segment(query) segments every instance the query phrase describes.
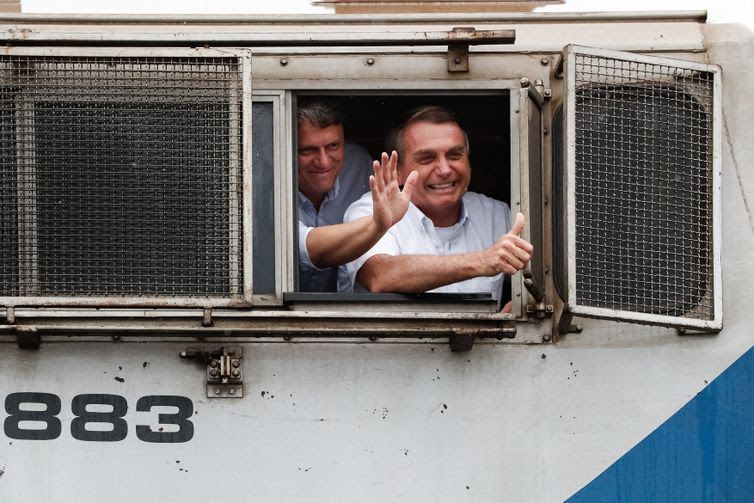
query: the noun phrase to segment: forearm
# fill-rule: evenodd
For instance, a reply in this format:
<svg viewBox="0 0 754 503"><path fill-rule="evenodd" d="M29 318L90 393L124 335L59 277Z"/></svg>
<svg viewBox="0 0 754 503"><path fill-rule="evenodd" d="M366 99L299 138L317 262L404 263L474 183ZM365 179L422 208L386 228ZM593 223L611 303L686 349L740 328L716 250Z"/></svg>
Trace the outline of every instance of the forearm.
<svg viewBox="0 0 754 503"><path fill-rule="evenodd" d="M318 267L331 267L340 265L354 260L368 251L383 235L385 230L380 230L371 216L366 216L356 220L341 224L318 227L311 230L306 239L306 246L311 262Z"/></svg>
<svg viewBox="0 0 754 503"><path fill-rule="evenodd" d="M414 293L423 292L443 286L476 277L489 275L484 266L480 251L444 256L422 255L376 255L368 260L357 273L357 280L369 290L373 292L391 292Z"/></svg>

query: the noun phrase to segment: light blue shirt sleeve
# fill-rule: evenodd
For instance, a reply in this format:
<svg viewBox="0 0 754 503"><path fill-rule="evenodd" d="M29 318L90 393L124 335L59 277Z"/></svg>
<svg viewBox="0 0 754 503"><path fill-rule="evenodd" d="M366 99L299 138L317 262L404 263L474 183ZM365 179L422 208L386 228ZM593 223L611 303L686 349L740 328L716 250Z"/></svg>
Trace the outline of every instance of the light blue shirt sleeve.
<svg viewBox="0 0 754 503"><path fill-rule="evenodd" d="M324 269L319 268L312 263L306 245L306 240L313 227L309 227L299 220L298 224L299 256L299 266L304 269L309 270L320 271Z"/></svg>

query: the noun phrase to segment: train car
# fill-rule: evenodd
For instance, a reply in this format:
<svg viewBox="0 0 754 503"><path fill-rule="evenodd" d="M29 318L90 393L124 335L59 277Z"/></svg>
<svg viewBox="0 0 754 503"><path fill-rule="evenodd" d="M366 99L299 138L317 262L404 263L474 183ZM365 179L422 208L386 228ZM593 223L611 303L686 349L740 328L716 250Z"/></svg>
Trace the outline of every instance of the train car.
<svg viewBox="0 0 754 503"><path fill-rule="evenodd" d="M0 502L106 501L423 502L752 501L754 467L754 310L746 307L754 279L754 148L752 142L754 37L742 25L706 23L706 12L243 16L111 16L6 14L0 17L0 396ZM296 108L311 98L333 101L347 111L346 136L377 157L397 116L416 105L440 104L454 111L470 135L473 190L495 197L526 216L524 235L536 249L527 269L512 276L501 298L471 294L310 293L298 290Z"/></svg>

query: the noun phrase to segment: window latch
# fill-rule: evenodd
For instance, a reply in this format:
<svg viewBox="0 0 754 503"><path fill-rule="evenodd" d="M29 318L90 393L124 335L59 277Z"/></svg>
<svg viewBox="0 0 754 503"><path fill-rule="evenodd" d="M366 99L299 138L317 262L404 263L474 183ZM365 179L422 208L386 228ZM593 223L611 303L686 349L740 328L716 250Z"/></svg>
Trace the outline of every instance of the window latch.
<svg viewBox="0 0 754 503"><path fill-rule="evenodd" d="M524 285L530 294L535 300L538 304L539 303L543 302L545 298L544 294L542 290L539 286L534 283L533 276L531 271L525 269L522 273L524 278Z"/></svg>
<svg viewBox="0 0 754 503"><path fill-rule="evenodd" d="M195 361L206 367L206 393L208 398L242 398L244 393L242 361L243 357L241 345L233 345L213 349L191 345L179 353L181 358Z"/></svg>

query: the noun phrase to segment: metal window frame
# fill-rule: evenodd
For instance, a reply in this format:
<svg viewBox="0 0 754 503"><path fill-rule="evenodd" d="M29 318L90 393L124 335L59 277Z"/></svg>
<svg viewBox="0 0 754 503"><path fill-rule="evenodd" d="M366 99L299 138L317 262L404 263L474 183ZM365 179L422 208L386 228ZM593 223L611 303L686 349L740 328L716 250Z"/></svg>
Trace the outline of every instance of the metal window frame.
<svg viewBox="0 0 754 503"><path fill-rule="evenodd" d="M567 254L567 308L572 314L604 319L716 331L722 329L721 233L721 185L722 93L721 70L719 66L674 59L642 55L621 51L617 51L573 45L569 45L564 48L562 59L564 76L566 84L566 98L563 103L565 123L564 127L566 155L566 206L567 230L565 238ZM712 147L712 226L714 319L705 320L586 306L576 304L576 250L575 237L576 233L575 168L576 161L575 100L576 93L575 78L575 57L577 53L641 63L670 66L694 71L707 72L713 74Z"/></svg>
<svg viewBox="0 0 754 503"><path fill-rule="evenodd" d="M513 169L516 161L512 161L511 178L512 191L516 191L512 196L511 218L516 212L515 205L525 218L525 225L521 236L526 240L531 241L532 232L538 232L540 236L540 243L544 244L543 234L544 224L544 214L542 210L539 222L533 222L531 216L532 200L532 193L538 191L543 196L543 187L531 187L531 161L529 153L530 149L530 106L534 106L539 111L540 117L539 141L540 149L540 182L544 177L544 140L543 136L544 118L544 98L527 78L522 78L522 87L515 92L511 90L511 107L516 109L511 111L512 138L514 126L517 132L516 145L512 145L512 152L515 147L518 164L518 169ZM536 306L537 302L524 285L523 273L519 271L511 277L512 285L512 292L513 312L520 318L528 318L528 306ZM544 289L544 277L538 279L538 286ZM544 249L535 249L534 254L544 254Z"/></svg>
<svg viewBox="0 0 754 503"><path fill-rule="evenodd" d="M275 253L275 294L253 294L251 301L254 306L274 306L283 304L283 287L288 280L289 273L288 268L283 265L292 261L286 258L287 251L289 230L288 220L285 216L286 206L284 202L287 193L284 189L291 181L288 175L292 170L288 168L290 161L289 147L290 143L289 111L290 94L283 91L265 90L257 90L252 92L251 103L271 103L273 111L273 184L275 219L274 223ZM249 216L248 227L252 227L253 222Z"/></svg>
<svg viewBox="0 0 754 503"><path fill-rule="evenodd" d="M149 48L127 47L8 47L2 54L11 56L48 57L130 57L223 58L234 57L238 59L242 74L242 84L239 90L242 105L241 146L243 158L239 167L242 180L242 214L245 221L250 221L252 204L251 183L251 106L250 108L252 87L251 80L251 50L242 48ZM242 233L242 257L244 270L243 289L238 298L190 296L183 297L167 296L12 296L0 297L0 304L7 307L20 306L45 307L49 306L118 307L247 307L251 305L253 296L252 273L252 231L249 225L244 225ZM33 245L34 237L24 236L24 241L29 241ZM231 251L239 246L231 241L230 246ZM30 191L27 186L22 193Z"/></svg>
<svg viewBox="0 0 754 503"><path fill-rule="evenodd" d="M389 85L370 85L370 81L360 81L351 86L346 82L339 82L337 91L308 80L302 87L294 87L290 95L340 95L345 92L360 96L407 96L414 95L423 97L433 94L444 96L452 95L467 96L507 93L509 98L509 106L507 110L500 110L507 113L510 126L509 146L511 151L510 162L506 169L510 169L511 185L510 197L512 209L524 197L528 198L528 192L523 195L519 181L521 163L527 163L526 176L528 180L528 154L520 155L521 148L528 153L528 133L522 139L519 124L522 119L518 112L519 100L520 79L504 79L492 82L486 79L471 81L454 81L450 80L441 82L427 81ZM499 319L513 322L526 316L526 305L523 298L528 292L523 286L523 275L518 271L511 279L512 313L504 314L499 311L498 301L489 300L489 309L471 309L475 316L481 319ZM406 310L412 312L414 317L418 313L437 310L424 304L408 302L396 303L382 302L356 304L351 311L343 311L342 318L351 315L369 317L389 316L392 312ZM303 310L313 318L318 317L326 310L333 315L332 303L316 303L296 300L287 303L292 310ZM456 314L469 311L469 307L462 304L444 304L438 311L451 318ZM295 292L292 282L286 285L287 292ZM292 208L288 215L292 222L294 212ZM296 226L292 225L289 232L296 232ZM290 264L295 268L296 262L292 257ZM296 97L291 97L289 101L294 102ZM295 178L291 169L291 179ZM294 196L292 204L297 204ZM297 257L297 253L292 253L293 257ZM290 135L294 134L290 128Z"/></svg>

